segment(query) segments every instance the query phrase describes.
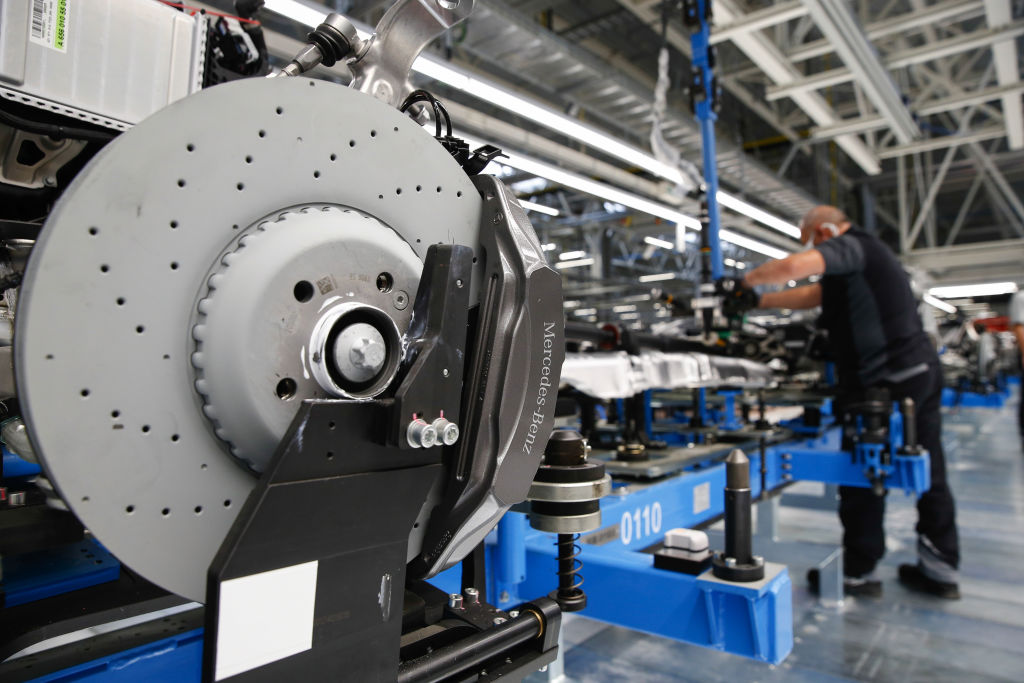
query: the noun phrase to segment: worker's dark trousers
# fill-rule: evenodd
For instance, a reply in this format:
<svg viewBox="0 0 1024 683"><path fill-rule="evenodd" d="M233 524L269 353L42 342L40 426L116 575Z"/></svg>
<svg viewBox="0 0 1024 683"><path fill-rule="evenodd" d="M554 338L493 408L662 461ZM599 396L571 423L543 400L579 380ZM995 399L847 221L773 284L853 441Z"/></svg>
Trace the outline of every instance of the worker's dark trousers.
<svg viewBox="0 0 1024 683"><path fill-rule="evenodd" d="M941 440L941 395L943 380L941 370L937 364L931 364L928 371L897 384L887 385L894 401L909 396L916 404L918 441L930 454L931 489L919 497L917 505L919 516L916 529L919 536L918 548L920 561L927 574L936 580L954 582L959 561L959 546L954 501L947 483L945 462ZM844 528L844 572L847 576L860 577L870 573L886 551L883 525L885 498L876 496L870 488L840 487L840 518Z"/></svg>

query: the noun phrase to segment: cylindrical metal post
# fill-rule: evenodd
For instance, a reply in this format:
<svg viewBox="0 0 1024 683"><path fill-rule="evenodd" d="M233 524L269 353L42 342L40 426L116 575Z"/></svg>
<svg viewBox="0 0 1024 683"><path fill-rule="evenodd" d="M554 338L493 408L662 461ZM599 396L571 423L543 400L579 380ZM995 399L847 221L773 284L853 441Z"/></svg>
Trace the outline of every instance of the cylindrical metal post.
<svg viewBox="0 0 1024 683"><path fill-rule="evenodd" d="M752 540L750 470L749 458L740 450L735 448L726 459L725 516L725 551L714 555L712 562L712 569L715 576L721 579L740 582L747 582L759 580L764 577L764 560L752 553Z"/></svg>

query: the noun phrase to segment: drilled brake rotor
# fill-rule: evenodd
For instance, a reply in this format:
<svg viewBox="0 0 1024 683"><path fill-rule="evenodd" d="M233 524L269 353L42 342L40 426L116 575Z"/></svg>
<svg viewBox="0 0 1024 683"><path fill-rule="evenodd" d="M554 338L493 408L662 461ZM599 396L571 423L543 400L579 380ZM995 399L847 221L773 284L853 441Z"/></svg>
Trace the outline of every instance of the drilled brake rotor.
<svg viewBox="0 0 1024 683"><path fill-rule="evenodd" d="M211 88L163 109L114 141L81 172L51 215L30 260L17 313L16 368L20 399L34 444L61 495L92 532L126 564L160 586L194 600L204 600L207 567L255 481L303 397L336 395L367 396L380 388L366 388L393 368L361 327L352 327L342 340L352 347L331 357L358 382L328 392L319 371L342 383L334 366L318 368L316 328L351 314L346 306L361 305L361 325L376 310L404 336L427 247L433 243L459 243L479 251L478 224L481 200L469 179L444 149L407 117L368 96L337 85L298 78L244 80ZM410 538L410 555L418 552L418 538Z"/></svg>

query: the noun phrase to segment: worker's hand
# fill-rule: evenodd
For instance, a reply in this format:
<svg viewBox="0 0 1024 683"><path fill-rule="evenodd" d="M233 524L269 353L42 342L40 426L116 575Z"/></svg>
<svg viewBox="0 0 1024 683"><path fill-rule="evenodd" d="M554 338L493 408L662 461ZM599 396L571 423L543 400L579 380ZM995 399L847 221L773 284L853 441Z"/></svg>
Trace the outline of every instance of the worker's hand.
<svg viewBox="0 0 1024 683"><path fill-rule="evenodd" d="M750 310L758 307L760 296L740 278L722 278L716 284L716 293L722 297L722 313L728 317L737 317Z"/></svg>

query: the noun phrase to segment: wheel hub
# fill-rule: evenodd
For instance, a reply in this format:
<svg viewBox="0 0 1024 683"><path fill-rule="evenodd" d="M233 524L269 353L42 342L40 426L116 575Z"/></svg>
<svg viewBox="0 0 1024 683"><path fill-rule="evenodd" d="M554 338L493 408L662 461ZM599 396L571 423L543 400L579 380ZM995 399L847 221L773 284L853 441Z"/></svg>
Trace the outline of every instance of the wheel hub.
<svg viewBox="0 0 1024 683"><path fill-rule="evenodd" d="M287 210L250 225L219 260L207 279L207 290L198 302L193 334L196 346L191 358L204 413L232 454L260 472L269 461L302 400L321 398L370 399L387 389L396 374L402 354L402 337L408 329L412 308L406 304L417 283L423 266L409 245L380 221L355 209L320 204ZM386 281L391 285L383 290L378 284Z"/></svg>

